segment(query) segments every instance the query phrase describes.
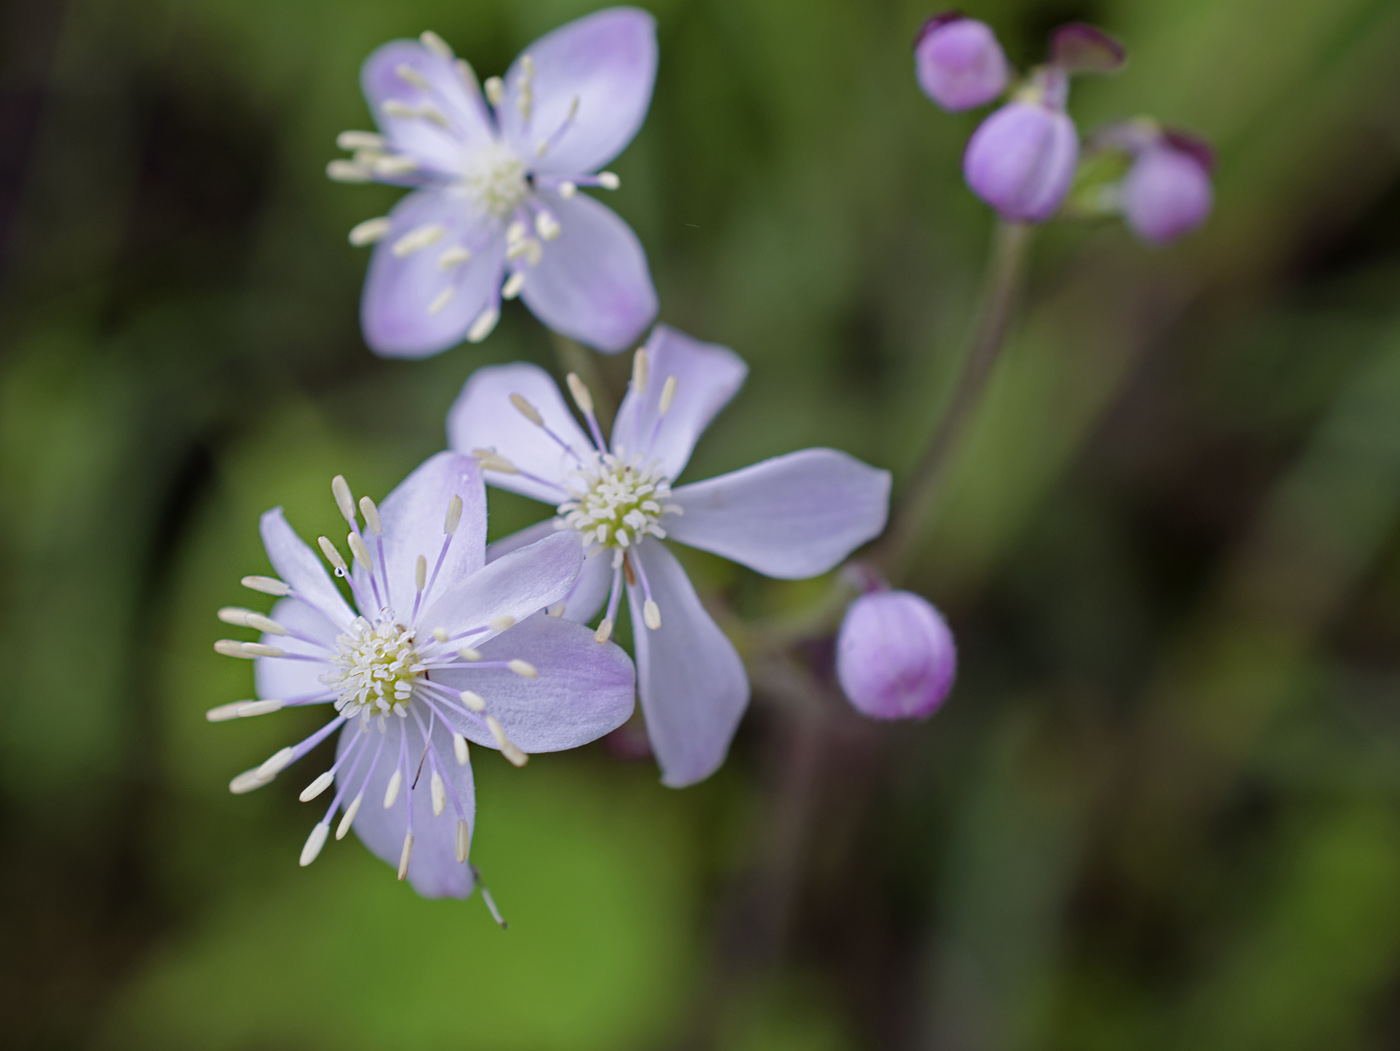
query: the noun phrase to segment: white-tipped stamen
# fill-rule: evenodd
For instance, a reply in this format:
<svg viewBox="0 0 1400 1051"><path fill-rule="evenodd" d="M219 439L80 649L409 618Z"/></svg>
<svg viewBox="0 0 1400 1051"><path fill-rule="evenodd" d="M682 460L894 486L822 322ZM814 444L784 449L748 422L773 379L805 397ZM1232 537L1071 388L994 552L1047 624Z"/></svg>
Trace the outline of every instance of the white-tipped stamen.
<svg viewBox="0 0 1400 1051"><path fill-rule="evenodd" d="M447 630L442 627L435 627L431 633L436 641L444 644L449 641L450 636Z"/></svg>
<svg viewBox="0 0 1400 1051"><path fill-rule="evenodd" d="M479 650L467 646L463 646L458 648L458 654L464 661L475 662L482 660L482 655Z"/></svg>
<svg viewBox="0 0 1400 1051"><path fill-rule="evenodd" d="M463 501L459 495L454 494L449 501L444 524L444 534L449 537L455 534L461 519L463 508Z"/></svg>
<svg viewBox="0 0 1400 1051"><path fill-rule="evenodd" d="M508 669L522 678L534 679L538 678L538 672L536 668L528 662L521 659L513 659L508 662Z"/></svg>
<svg viewBox="0 0 1400 1051"><path fill-rule="evenodd" d="M448 286L441 290L429 305L428 310L429 315L436 315L446 308L447 306L455 296L457 290L452 286Z"/></svg>
<svg viewBox="0 0 1400 1051"><path fill-rule="evenodd" d="M281 749L266 760L257 769L258 776L269 781L274 778L292 761L294 754L294 747L288 746Z"/></svg>
<svg viewBox="0 0 1400 1051"><path fill-rule="evenodd" d="M503 81L499 76L488 77L482 86L489 102L494 106L499 106L504 99L505 91Z"/></svg>
<svg viewBox="0 0 1400 1051"><path fill-rule="evenodd" d="M387 235L391 228L391 223L387 217L377 217L363 221L351 229L348 236L349 243L354 246L361 247L377 242Z"/></svg>
<svg viewBox="0 0 1400 1051"><path fill-rule="evenodd" d="M639 349L634 353L632 381L635 392L640 394L645 392L648 376L648 356L645 347Z"/></svg>
<svg viewBox="0 0 1400 1051"><path fill-rule="evenodd" d="M494 715L487 715L484 719L500 750L507 760L517 767L522 767L528 760L528 756L506 736L503 728Z"/></svg>
<svg viewBox="0 0 1400 1051"><path fill-rule="evenodd" d="M347 535L347 544L355 558L359 560L367 570L372 566L372 561L367 547L358 533L352 532Z"/></svg>
<svg viewBox="0 0 1400 1051"><path fill-rule="evenodd" d="M258 592L280 597L288 595L292 590L290 586L279 580L271 577L254 575L242 577L241 583L244 587Z"/></svg>
<svg viewBox="0 0 1400 1051"><path fill-rule="evenodd" d="M669 410L674 398L677 386L677 380L675 376L669 376L664 384L659 401L659 415L664 416Z"/></svg>
<svg viewBox="0 0 1400 1051"><path fill-rule="evenodd" d="M363 800L363 790L353 800L347 808L336 830L335 837L338 841L343 839L350 829L357 814Z"/></svg>
<svg viewBox="0 0 1400 1051"><path fill-rule="evenodd" d="M229 791L234 794L246 794L271 782L272 778L261 776L260 767L248 770L238 775L229 782Z"/></svg>
<svg viewBox="0 0 1400 1051"><path fill-rule="evenodd" d="M438 259L438 268L445 271L470 261L473 253L462 245L455 245L443 250Z"/></svg>
<svg viewBox="0 0 1400 1051"><path fill-rule="evenodd" d="M468 822L463 818L458 819L456 833L456 858L459 863L465 863L468 856L470 835Z"/></svg>
<svg viewBox="0 0 1400 1051"><path fill-rule="evenodd" d="M376 159L373 163L372 168L375 175L388 178L409 174L417 170L419 164L413 157L405 155L391 155Z"/></svg>
<svg viewBox="0 0 1400 1051"><path fill-rule="evenodd" d="M348 523L353 526L356 520L356 505L350 489L343 475L338 474L332 478L332 493L339 510Z"/></svg>
<svg viewBox="0 0 1400 1051"><path fill-rule="evenodd" d="M369 529L376 535L382 534L382 523L375 502L368 496L362 496L359 502L359 508Z"/></svg>
<svg viewBox="0 0 1400 1051"><path fill-rule="evenodd" d="M512 300L518 297L524 286L526 278L524 271L514 271L507 279L502 287L501 295L504 300Z"/></svg>
<svg viewBox="0 0 1400 1051"><path fill-rule="evenodd" d="M558 185L557 190L560 196L565 199L571 199L577 194L577 185L571 181L564 181Z"/></svg>
<svg viewBox="0 0 1400 1051"><path fill-rule="evenodd" d="M421 592L425 589L426 582L427 566L426 557L420 554L417 558L415 565L415 584L417 592Z"/></svg>
<svg viewBox="0 0 1400 1051"><path fill-rule="evenodd" d="M580 411L586 415L594 412L594 404L588 388L576 373L570 371L566 378L567 385Z"/></svg>
<svg viewBox="0 0 1400 1051"><path fill-rule="evenodd" d="M239 712L244 702L239 701L217 706L206 711L206 719L210 722L217 722L228 721L239 717Z"/></svg>
<svg viewBox="0 0 1400 1051"><path fill-rule="evenodd" d="M601 644L605 643L610 639L614 625L613 620L609 618L604 618L595 632L594 638L596 643Z"/></svg>
<svg viewBox="0 0 1400 1051"><path fill-rule="evenodd" d="M205 712L209 722L219 722L239 718L245 718L268 714L280 710L284 705L281 700L247 700L234 702L216 707Z"/></svg>
<svg viewBox="0 0 1400 1051"><path fill-rule="evenodd" d="M396 800L402 781L402 769L398 768L393 771L387 785L382 808L387 809L391 808Z"/></svg>
<svg viewBox="0 0 1400 1051"><path fill-rule="evenodd" d="M245 618L245 626L275 636L285 636L291 634L288 628L264 615L254 612L249 612Z"/></svg>
<svg viewBox="0 0 1400 1051"><path fill-rule="evenodd" d="M519 413L536 426L544 427L544 422L538 411L528 400L518 393L511 393L510 398L511 403Z"/></svg>
<svg viewBox="0 0 1400 1051"><path fill-rule="evenodd" d="M309 802L324 792L334 782L334 771L328 770L319 775L300 793L299 800L303 802Z"/></svg>
<svg viewBox="0 0 1400 1051"><path fill-rule="evenodd" d="M541 239L545 241L552 241L560 235L562 228L558 220L550 212L542 211L535 215L535 229Z"/></svg>
<svg viewBox="0 0 1400 1051"><path fill-rule="evenodd" d="M446 233L446 228L440 224L424 224L410 230L398 238L392 246L392 251L395 256L402 258L429 246L439 240Z"/></svg>
<svg viewBox="0 0 1400 1051"><path fill-rule="evenodd" d="M478 343L484 340L491 332L499 321L500 314L498 308L493 305L485 308L477 317L468 330L467 337L469 342Z"/></svg>
<svg viewBox="0 0 1400 1051"><path fill-rule="evenodd" d="M472 711L479 713L485 710L485 701L481 696L470 690L463 690L458 694L461 700L466 707Z"/></svg>
<svg viewBox="0 0 1400 1051"><path fill-rule="evenodd" d="M431 30L425 30L419 35L420 42L430 51L442 58L450 60L454 57L454 53L449 45L437 34Z"/></svg>
<svg viewBox="0 0 1400 1051"><path fill-rule="evenodd" d="M339 134L336 139L336 144L340 149L349 151L366 150L384 150L386 146L386 140L380 135L373 132L354 130L347 130Z"/></svg>
<svg viewBox="0 0 1400 1051"><path fill-rule="evenodd" d="M459 766L464 766L468 765L469 759L469 752L468 743L464 735L457 733L452 734L453 741L454 753Z"/></svg>
<svg viewBox="0 0 1400 1051"><path fill-rule="evenodd" d="M508 460L491 450L476 449L472 451L472 456L477 459L482 469L494 471L499 473L514 474L518 473L518 469Z"/></svg>
<svg viewBox="0 0 1400 1051"><path fill-rule="evenodd" d="M618 175L610 171L605 171L598 174L598 184L601 188L609 190L617 190L620 186L620 179Z"/></svg>
<svg viewBox="0 0 1400 1051"><path fill-rule="evenodd" d="M441 816L446 804L446 788L443 778L437 770L433 770L430 781L430 793L433 812L435 816Z"/></svg>
<svg viewBox="0 0 1400 1051"><path fill-rule="evenodd" d="M432 89L432 85L417 69L406 63L400 63L395 68L395 73L401 80L422 91L429 93Z"/></svg>
<svg viewBox="0 0 1400 1051"><path fill-rule="evenodd" d="M508 245L514 245L522 242L525 238L527 230L526 224L522 221L517 219L511 222L507 227L505 237Z"/></svg>
<svg viewBox="0 0 1400 1051"><path fill-rule="evenodd" d="M516 622L514 617L510 615L503 615L490 619L489 626L491 630L497 632L504 632L513 626Z"/></svg>
<svg viewBox="0 0 1400 1051"><path fill-rule="evenodd" d="M344 183L362 183L371 181L371 172L365 167L354 161L342 159L335 159L328 163L326 169L327 176L332 180Z"/></svg>
<svg viewBox="0 0 1400 1051"><path fill-rule="evenodd" d="M465 59L457 58L454 63L454 67L463 81L469 88L473 95L480 91L480 84L473 68Z"/></svg>
<svg viewBox="0 0 1400 1051"><path fill-rule="evenodd" d="M557 618L562 617L567 607L567 603L562 601L545 608L548 616Z"/></svg>
<svg viewBox="0 0 1400 1051"><path fill-rule="evenodd" d="M406 877L411 856L414 839L412 831L406 833L402 849L398 872L398 877L399 881L403 881Z"/></svg>
<svg viewBox="0 0 1400 1051"><path fill-rule="evenodd" d="M659 607L655 601L651 600L647 600L644 604L644 621L647 627L652 630L658 630L661 625L661 616Z"/></svg>
<svg viewBox="0 0 1400 1051"><path fill-rule="evenodd" d="M241 607L223 607L218 610L216 615L219 620L227 624L242 627L247 626L247 617L255 612Z"/></svg>
<svg viewBox="0 0 1400 1051"><path fill-rule="evenodd" d="M343 573L348 570L347 564L332 542L326 536L319 536L318 544L327 561L336 569Z"/></svg>
<svg viewBox="0 0 1400 1051"><path fill-rule="evenodd" d="M221 655L244 659L252 659L258 657L283 657L287 655L282 649L258 643L254 643L237 640L224 639L216 641L214 645L214 650Z"/></svg>
<svg viewBox="0 0 1400 1051"><path fill-rule="evenodd" d="M299 860L299 866L308 867L318 856L325 844L330 830L327 822L321 822L314 826L302 849Z"/></svg>

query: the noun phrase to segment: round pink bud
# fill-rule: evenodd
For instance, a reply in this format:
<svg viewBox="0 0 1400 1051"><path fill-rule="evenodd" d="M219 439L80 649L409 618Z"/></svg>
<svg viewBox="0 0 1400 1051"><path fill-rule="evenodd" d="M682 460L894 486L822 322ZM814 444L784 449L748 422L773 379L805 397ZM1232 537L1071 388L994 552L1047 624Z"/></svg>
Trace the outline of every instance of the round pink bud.
<svg viewBox="0 0 1400 1051"><path fill-rule="evenodd" d="M969 140L963 163L965 178L970 188L1006 220L1041 223L1054 216L1071 187L1078 160L1078 137L1073 121L1058 107L1035 101L1017 101L1000 108L982 123Z"/></svg>
<svg viewBox="0 0 1400 1051"><path fill-rule="evenodd" d="M925 599L908 591L884 590L858 597L848 608L838 636L836 662L838 680L851 703L864 714L879 719L920 718L932 714L943 702L952 686L956 669L956 648L951 632L939 612Z"/></svg>
<svg viewBox="0 0 1400 1051"><path fill-rule="evenodd" d="M1208 167L1194 151L1176 148L1167 136L1139 153L1122 185L1122 205L1127 224L1142 239L1155 244L1166 244L1200 226L1209 215L1213 202L1213 192Z"/></svg>
<svg viewBox="0 0 1400 1051"><path fill-rule="evenodd" d="M921 29L915 44L916 75L919 85L930 99L946 110L955 112L976 107L995 100L1006 89L1009 73L1007 60L991 28L982 22L956 15L944 15L930 18Z"/></svg>

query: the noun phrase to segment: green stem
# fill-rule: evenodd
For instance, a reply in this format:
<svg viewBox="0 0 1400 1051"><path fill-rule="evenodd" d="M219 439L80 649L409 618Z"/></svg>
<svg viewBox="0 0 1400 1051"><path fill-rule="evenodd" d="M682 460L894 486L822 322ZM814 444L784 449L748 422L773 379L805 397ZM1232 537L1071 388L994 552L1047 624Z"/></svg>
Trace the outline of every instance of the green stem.
<svg viewBox="0 0 1400 1051"><path fill-rule="evenodd" d="M998 224L979 305L976 323L955 389L907 483L886 534L873 553L874 560L892 580L904 575L936 504L958 450L975 415L1003 345L1024 273L1033 226L1002 221Z"/></svg>

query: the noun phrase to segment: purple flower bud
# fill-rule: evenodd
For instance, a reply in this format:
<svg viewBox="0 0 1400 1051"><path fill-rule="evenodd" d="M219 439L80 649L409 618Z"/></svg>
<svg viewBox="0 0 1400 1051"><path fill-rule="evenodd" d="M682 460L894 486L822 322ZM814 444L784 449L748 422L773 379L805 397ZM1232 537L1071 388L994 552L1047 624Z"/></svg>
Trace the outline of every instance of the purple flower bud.
<svg viewBox="0 0 1400 1051"><path fill-rule="evenodd" d="M906 591L883 590L862 596L849 605L837 641L837 676L848 699L861 713L880 719L927 717L940 706L951 689L956 669L956 648L950 629L936 609L922 597Z"/></svg>
<svg viewBox="0 0 1400 1051"><path fill-rule="evenodd" d="M1199 150L1180 146L1169 134L1140 152L1122 185L1122 205L1127 224L1142 239L1155 244L1165 244L1195 229L1203 223L1211 211L1213 196L1208 164Z"/></svg>
<svg viewBox="0 0 1400 1051"><path fill-rule="evenodd" d="M921 88L930 99L946 110L955 112L972 108L993 101L1004 91L1008 80L1008 62L991 28L984 23L955 14L932 16L922 27L915 44L916 75Z"/></svg>
<svg viewBox="0 0 1400 1051"><path fill-rule="evenodd" d="M1075 126L1062 109L1046 101L1013 101L995 112L977 128L968 143L963 162L965 178L971 189L1009 221L1043 222L1055 214L1070 188L1078 162L1078 138Z"/></svg>
<svg viewBox="0 0 1400 1051"><path fill-rule="evenodd" d="M1117 73L1126 63L1126 52L1121 43L1098 28L1084 23L1071 23L1060 27L1052 34L1050 45L1050 63L1068 74L1097 73Z"/></svg>

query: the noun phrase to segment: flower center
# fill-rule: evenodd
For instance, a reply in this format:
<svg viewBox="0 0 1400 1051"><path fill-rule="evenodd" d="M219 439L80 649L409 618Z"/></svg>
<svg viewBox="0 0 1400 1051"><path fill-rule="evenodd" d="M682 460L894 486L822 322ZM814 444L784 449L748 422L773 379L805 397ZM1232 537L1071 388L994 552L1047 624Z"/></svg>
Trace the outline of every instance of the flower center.
<svg viewBox="0 0 1400 1051"><path fill-rule="evenodd" d="M425 670L416 651L413 631L388 620L372 625L362 617L355 620L348 631L338 637L339 652L331 662L333 670L322 676L322 682L338 694L334 707L349 719L359 715L367 721L374 716L385 717L392 713L404 718L417 680L421 678Z"/></svg>
<svg viewBox="0 0 1400 1051"><path fill-rule="evenodd" d="M673 510L669 480L652 467L634 460L625 462L610 453L594 453L592 464L576 472L577 485L571 488L575 498L560 505L557 510L567 524L600 546L625 549L630 547L649 534L662 539L666 534L659 522L663 515Z"/></svg>
<svg viewBox="0 0 1400 1051"><path fill-rule="evenodd" d="M499 142L492 142L475 150L461 177L462 184L481 208L497 218L507 217L524 202L529 192L525 162L509 147Z"/></svg>

